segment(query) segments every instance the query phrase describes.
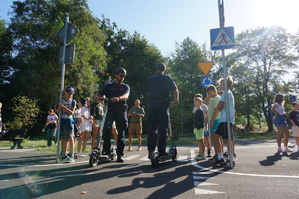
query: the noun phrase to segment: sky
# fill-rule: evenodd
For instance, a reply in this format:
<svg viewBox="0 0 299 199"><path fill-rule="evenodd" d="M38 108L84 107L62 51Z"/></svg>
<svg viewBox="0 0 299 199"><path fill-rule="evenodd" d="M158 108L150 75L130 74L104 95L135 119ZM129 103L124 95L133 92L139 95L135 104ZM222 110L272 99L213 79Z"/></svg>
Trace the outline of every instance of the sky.
<svg viewBox="0 0 299 199"><path fill-rule="evenodd" d="M100 18L103 15L107 18L116 23L118 27L133 33L136 31L146 38L150 43L155 45L160 50L165 57L174 52L176 42L180 44L185 39L188 37L200 45L206 43L210 46L210 29L219 28L218 0L123 0L88 0L88 4L93 16ZM299 6L299 0L223 0L225 13L225 27L233 26L235 35L249 29L254 29L258 27L269 27L274 25L278 25L286 28L289 33L294 34L298 32L299 26L299 14L298 10ZM12 10L11 7L13 0L1 0L0 13L0 18L7 20L9 23L9 17L7 13Z"/></svg>

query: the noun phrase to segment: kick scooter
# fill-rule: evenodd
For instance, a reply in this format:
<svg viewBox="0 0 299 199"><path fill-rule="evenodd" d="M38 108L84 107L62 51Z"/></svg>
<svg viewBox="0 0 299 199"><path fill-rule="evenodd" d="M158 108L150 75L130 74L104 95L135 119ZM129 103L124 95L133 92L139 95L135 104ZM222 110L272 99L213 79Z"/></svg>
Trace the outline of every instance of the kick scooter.
<svg viewBox="0 0 299 199"><path fill-rule="evenodd" d="M96 165L100 163L109 162L110 160L114 160L114 159L116 156L116 148L114 147L111 148L110 153L111 154L103 155L102 152L102 138L104 126L108 110L109 99L105 99L104 102L105 103L104 112L103 118L100 125L100 130L97 136L97 140L96 141L95 146L92 150L90 155L89 164L91 167L95 167Z"/></svg>

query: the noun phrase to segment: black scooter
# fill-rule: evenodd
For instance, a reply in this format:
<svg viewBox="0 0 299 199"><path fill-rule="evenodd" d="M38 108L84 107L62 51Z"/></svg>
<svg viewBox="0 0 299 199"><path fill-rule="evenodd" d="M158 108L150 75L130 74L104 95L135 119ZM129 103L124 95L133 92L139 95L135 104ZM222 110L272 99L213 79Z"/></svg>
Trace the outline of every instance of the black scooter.
<svg viewBox="0 0 299 199"><path fill-rule="evenodd" d="M100 163L108 162L112 160L116 157L116 148L114 147L111 148L110 152L111 153L106 155L102 154L102 138L104 126L108 110L109 99L105 99L104 102L105 103L103 119L102 119L99 133L98 133L96 142L95 146L92 150L90 155L89 164L92 167L94 167Z"/></svg>
<svg viewBox="0 0 299 199"><path fill-rule="evenodd" d="M172 159L174 161L176 161L177 157L177 149L175 144L172 130L171 126L171 122L169 120L168 127L170 138L170 142L169 151L167 155L160 155L159 152L156 151L151 153L150 155L151 165L154 167L158 167L160 162L166 161Z"/></svg>

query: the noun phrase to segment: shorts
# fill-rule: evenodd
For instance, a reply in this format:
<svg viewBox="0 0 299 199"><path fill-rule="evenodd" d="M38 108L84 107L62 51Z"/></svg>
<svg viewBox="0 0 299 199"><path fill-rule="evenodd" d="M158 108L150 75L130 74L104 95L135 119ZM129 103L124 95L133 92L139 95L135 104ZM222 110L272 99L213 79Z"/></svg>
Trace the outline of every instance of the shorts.
<svg viewBox="0 0 299 199"><path fill-rule="evenodd" d="M197 140L203 140L204 138L204 131L203 133L204 129L203 128L197 129L198 128L194 128L194 134Z"/></svg>
<svg viewBox="0 0 299 199"><path fill-rule="evenodd" d="M213 128L210 128L209 131L211 133L215 133L215 132L218 128L220 121L220 119L215 119L213 124Z"/></svg>
<svg viewBox="0 0 299 199"><path fill-rule="evenodd" d="M142 134L142 124L140 123L130 123L129 128L129 134L134 134L136 131L137 136L139 134Z"/></svg>
<svg viewBox="0 0 299 199"><path fill-rule="evenodd" d="M228 135L227 122L221 122L218 127L216 131L215 130L215 134L219 135L224 139L228 139ZM230 124L230 131L231 139L233 139L233 126L231 122Z"/></svg>
<svg viewBox="0 0 299 199"><path fill-rule="evenodd" d="M204 132L204 136L209 136L210 134L209 130L208 130Z"/></svg>
<svg viewBox="0 0 299 199"><path fill-rule="evenodd" d="M294 127L293 125L292 130L293 130L293 134L295 137L299 137L299 127L298 126Z"/></svg>
<svg viewBox="0 0 299 199"><path fill-rule="evenodd" d="M281 126L287 126L286 120L286 116L284 115L277 115L279 116L276 115L273 120L273 122L276 127Z"/></svg>
<svg viewBox="0 0 299 199"><path fill-rule="evenodd" d="M61 128L60 136L61 140L64 139L62 140L67 140L71 137L74 137L74 124L72 124L72 128L71 129L67 123L66 125L62 125Z"/></svg>

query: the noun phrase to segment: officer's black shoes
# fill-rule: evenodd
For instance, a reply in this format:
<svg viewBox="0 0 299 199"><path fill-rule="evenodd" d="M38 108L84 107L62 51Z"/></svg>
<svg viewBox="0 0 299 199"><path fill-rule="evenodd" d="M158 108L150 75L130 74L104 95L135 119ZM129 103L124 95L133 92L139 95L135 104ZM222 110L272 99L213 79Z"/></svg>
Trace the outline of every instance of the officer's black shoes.
<svg viewBox="0 0 299 199"><path fill-rule="evenodd" d="M117 162L124 162L123 156L118 156L117 158Z"/></svg>

